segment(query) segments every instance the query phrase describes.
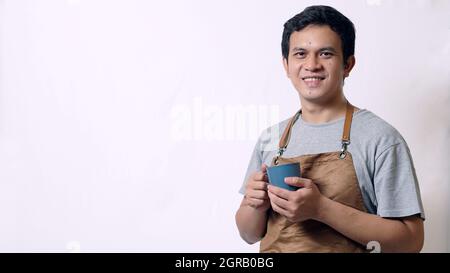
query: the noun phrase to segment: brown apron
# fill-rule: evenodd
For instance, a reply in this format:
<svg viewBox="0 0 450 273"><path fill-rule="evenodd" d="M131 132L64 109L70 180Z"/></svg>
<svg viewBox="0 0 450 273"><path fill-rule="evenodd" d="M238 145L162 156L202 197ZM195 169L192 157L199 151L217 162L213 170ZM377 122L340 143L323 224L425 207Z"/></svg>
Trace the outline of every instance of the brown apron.
<svg viewBox="0 0 450 273"><path fill-rule="evenodd" d="M354 108L348 101L343 133L341 151L299 156L291 158L285 158L281 157L288 144L292 126L301 114L301 110L290 120L280 140L278 155L272 160L272 165L284 164L296 162L300 163L302 177L311 179L315 183L322 194L333 200L362 211L366 212L354 167L351 154L347 151L347 147L350 143L350 130ZM267 231L260 244L260 252L365 252L366 250L364 246L346 237L327 225L315 220L308 220L300 222L291 222L281 215L269 208L268 215Z"/></svg>

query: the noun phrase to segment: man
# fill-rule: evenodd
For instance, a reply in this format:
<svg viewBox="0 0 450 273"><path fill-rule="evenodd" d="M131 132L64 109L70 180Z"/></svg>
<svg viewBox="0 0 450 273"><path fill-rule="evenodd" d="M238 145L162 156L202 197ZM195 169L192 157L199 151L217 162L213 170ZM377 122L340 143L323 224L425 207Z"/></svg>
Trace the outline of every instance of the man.
<svg viewBox="0 0 450 273"><path fill-rule="evenodd" d="M370 111L352 106L343 95L344 78L348 77L355 64L354 50L355 34L353 23L338 11L328 6L311 6L285 23L282 41L283 64L288 77L300 95L301 110L292 118L284 121L264 132L255 147L241 191L244 197L236 214L236 221L241 237L250 244L261 241L260 252L366 252L366 245L372 241L378 242L382 252L418 252L423 248L424 234L423 222L424 213L414 167L408 146L396 129ZM302 176L285 178L285 183L300 189L291 191L268 184L266 171L269 165L285 164L291 162L300 162ZM278 137L282 134L278 150L267 149L272 140L265 138L276 129Z"/></svg>

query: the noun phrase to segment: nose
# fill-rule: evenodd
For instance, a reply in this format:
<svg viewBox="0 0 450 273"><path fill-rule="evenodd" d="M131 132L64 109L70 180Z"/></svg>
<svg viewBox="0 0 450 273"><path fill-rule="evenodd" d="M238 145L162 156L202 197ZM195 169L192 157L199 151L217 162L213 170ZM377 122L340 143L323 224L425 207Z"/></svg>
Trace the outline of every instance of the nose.
<svg viewBox="0 0 450 273"><path fill-rule="evenodd" d="M322 67L321 63L320 62L316 56L311 56L305 61L304 65L306 70L309 71L316 71L321 69Z"/></svg>

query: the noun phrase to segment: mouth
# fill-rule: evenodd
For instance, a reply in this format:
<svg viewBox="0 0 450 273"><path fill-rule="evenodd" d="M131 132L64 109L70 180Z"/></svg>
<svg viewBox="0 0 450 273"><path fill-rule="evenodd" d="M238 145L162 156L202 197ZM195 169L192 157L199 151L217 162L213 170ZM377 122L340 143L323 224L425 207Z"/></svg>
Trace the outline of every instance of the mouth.
<svg viewBox="0 0 450 273"><path fill-rule="evenodd" d="M315 88L318 87L325 78L325 76L319 75L315 75L313 76L306 76L301 78L306 84L307 86L311 88Z"/></svg>
<svg viewBox="0 0 450 273"><path fill-rule="evenodd" d="M302 80L307 81L321 80L325 79L325 76L320 75L316 75L314 76L306 76L301 78Z"/></svg>

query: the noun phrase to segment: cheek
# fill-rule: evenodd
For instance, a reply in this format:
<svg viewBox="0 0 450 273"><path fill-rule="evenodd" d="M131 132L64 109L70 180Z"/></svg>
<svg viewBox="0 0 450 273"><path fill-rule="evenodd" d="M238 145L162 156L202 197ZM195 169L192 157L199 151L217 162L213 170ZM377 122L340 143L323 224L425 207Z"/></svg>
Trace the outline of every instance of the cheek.
<svg viewBox="0 0 450 273"><path fill-rule="evenodd" d="M331 61L326 61L324 64L325 67L327 71L331 72L336 70L336 65Z"/></svg>
<svg viewBox="0 0 450 273"><path fill-rule="evenodd" d="M294 76L298 76L301 68L301 64L296 63L289 66L289 75Z"/></svg>
<svg viewBox="0 0 450 273"><path fill-rule="evenodd" d="M328 72L330 77L333 78L342 78L345 72L343 67L333 62L329 61L324 64L325 67Z"/></svg>

